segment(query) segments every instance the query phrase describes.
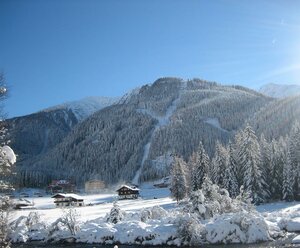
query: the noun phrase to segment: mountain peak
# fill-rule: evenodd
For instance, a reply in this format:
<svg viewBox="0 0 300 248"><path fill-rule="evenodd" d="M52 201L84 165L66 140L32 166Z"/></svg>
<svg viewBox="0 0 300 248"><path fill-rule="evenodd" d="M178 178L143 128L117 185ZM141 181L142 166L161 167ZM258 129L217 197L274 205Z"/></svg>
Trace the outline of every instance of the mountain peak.
<svg viewBox="0 0 300 248"><path fill-rule="evenodd" d="M262 86L259 90L259 92L265 95L270 96L276 98L283 98L300 94L300 85L294 84L283 84L269 83L267 84Z"/></svg>
<svg viewBox="0 0 300 248"><path fill-rule="evenodd" d="M95 112L107 106L109 106L117 102L120 99L117 97L112 97L94 96L90 96L84 98L80 100L66 102L46 109L41 111L47 112L58 109L65 109L72 110L76 117L79 121L83 120Z"/></svg>

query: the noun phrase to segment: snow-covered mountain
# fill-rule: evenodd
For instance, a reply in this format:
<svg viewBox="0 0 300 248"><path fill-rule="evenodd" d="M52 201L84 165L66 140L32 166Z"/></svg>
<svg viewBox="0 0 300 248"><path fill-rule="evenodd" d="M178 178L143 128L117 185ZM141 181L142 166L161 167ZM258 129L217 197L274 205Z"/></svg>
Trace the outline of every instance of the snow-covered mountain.
<svg viewBox="0 0 300 248"><path fill-rule="evenodd" d="M106 97L90 96L92 97L87 97L80 100L75 101L67 102L66 103L54 106L41 111L41 112L46 111L48 112L51 111L59 109L67 109L72 111L76 117L79 122L83 120L95 112L103 108L111 105L117 102L121 98L115 97Z"/></svg>
<svg viewBox="0 0 300 248"><path fill-rule="evenodd" d="M119 98L99 97L89 97L78 101L70 102L55 106L29 115L8 119L7 122L9 132L8 136L12 143L12 147L18 156L18 161L29 159L34 156L45 153L50 149L54 147L63 140L72 129L90 115L99 110L115 103Z"/></svg>
<svg viewBox="0 0 300 248"><path fill-rule="evenodd" d="M283 98L300 94L300 85L290 85L278 84L270 83L263 86L259 89L259 92L268 96L276 98Z"/></svg>
<svg viewBox="0 0 300 248"><path fill-rule="evenodd" d="M298 96L293 96L275 100L266 105L262 108L256 113L250 117L249 123L255 130L258 136L263 133L268 140L277 139L281 136L287 136L292 128L292 127L295 122L300 122L300 95L296 95Z"/></svg>
<svg viewBox="0 0 300 248"><path fill-rule="evenodd" d="M274 99L265 96L255 91L239 86L225 86L197 79L191 80L184 80L176 78L161 78L150 84L145 85L131 92L124 97L118 103L98 111L81 122L52 149L33 157L18 162L21 177L20 181L33 186L42 179L47 181L56 178L71 178L80 184L92 176L97 175L107 183L115 183L119 181L145 181L150 180L168 175L169 169L170 154L175 153L186 159L195 151L201 141L210 155L214 153L215 144L217 140L223 143L227 143L229 139L233 137L235 131L242 127L246 121L264 106ZM22 175L26 175L27 179L25 181Z"/></svg>

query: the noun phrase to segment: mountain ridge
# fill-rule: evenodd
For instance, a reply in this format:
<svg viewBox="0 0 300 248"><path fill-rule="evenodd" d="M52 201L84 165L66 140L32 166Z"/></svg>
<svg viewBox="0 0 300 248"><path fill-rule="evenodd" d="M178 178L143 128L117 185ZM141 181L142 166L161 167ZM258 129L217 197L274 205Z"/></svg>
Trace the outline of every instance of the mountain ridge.
<svg viewBox="0 0 300 248"><path fill-rule="evenodd" d="M281 84L269 83L260 87L259 92L268 96L276 98L283 98L291 96L299 95L300 93L300 85L294 84Z"/></svg>
<svg viewBox="0 0 300 248"><path fill-rule="evenodd" d="M146 181L169 175L169 155L175 152L186 160L196 149L201 140L210 155L213 155L216 140L226 144L233 135L244 123L248 119L261 108L274 100L254 91L243 87L222 85L198 79L186 80L178 78L160 78L153 83L142 86L128 95L125 101L120 101L99 111L88 117L77 125L66 135L60 143L46 152L18 164L22 183L34 185L40 181L40 177L47 177L46 181L59 177L70 178L80 184L92 176L103 180L108 184L115 183L119 181L132 181L140 168L140 174L137 181ZM24 174L31 179L26 181Z"/></svg>

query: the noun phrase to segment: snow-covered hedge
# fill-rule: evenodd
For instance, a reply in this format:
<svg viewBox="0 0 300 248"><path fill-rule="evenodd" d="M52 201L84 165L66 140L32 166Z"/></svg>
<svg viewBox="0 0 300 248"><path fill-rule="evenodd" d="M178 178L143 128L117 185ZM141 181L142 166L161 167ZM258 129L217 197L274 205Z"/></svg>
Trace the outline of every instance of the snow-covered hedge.
<svg viewBox="0 0 300 248"><path fill-rule="evenodd" d="M269 232L268 226L261 215L256 212L251 212L243 211L232 213L225 213L206 220L202 220L191 213L184 213L181 208L167 211L157 206L136 212L130 212L125 215L115 223L106 217L88 221L84 223L80 223L77 232L72 234L68 226L59 219L54 223L49 224L42 223L37 215L32 214L27 217L21 217L12 223L11 227L12 229L10 236L13 242L25 242L35 240L51 241L72 240L77 242L90 243L112 244L117 243L124 244L159 245L197 245L205 243L213 244L220 243L251 243L261 241L266 241L271 239Z"/></svg>

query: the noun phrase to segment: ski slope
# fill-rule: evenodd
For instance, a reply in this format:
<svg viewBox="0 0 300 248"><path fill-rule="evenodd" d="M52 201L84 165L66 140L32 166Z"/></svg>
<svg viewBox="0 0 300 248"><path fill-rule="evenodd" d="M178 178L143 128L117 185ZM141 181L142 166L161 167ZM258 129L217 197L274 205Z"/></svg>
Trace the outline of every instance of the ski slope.
<svg viewBox="0 0 300 248"><path fill-rule="evenodd" d="M182 86L179 90L179 94L177 98L173 101L167 109L165 115L161 116L162 115L158 115L147 109L138 109L137 111L144 114L149 115L153 118L157 120L157 124L155 125L154 130L153 130L148 143L144 146L142 160L140 168L137 171L132 181L133 184L138 185L140 176L145 162L149 156L150 149L152 141L155 135L155 134L161 127L166 126L169 124L172 116L176 110L182 95L187 86L187 82L182 82Z"/></svg>

